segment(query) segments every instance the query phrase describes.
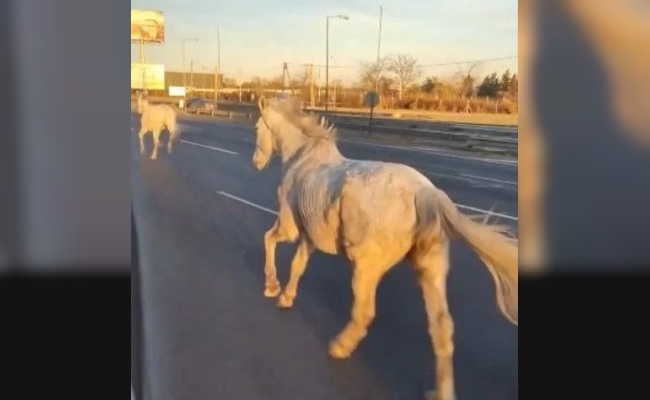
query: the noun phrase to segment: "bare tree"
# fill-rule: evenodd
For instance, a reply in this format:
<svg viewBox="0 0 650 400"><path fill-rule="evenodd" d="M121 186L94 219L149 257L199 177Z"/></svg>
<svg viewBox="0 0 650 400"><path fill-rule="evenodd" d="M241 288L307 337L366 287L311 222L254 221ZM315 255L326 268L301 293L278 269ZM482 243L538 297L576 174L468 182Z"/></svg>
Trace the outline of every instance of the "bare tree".
<svg viewBox="0 0 650 400"><path fill-rule="evenodd" d="M359 80L360 86L368 90L378 90L379 84L382 77L386 71L389 59L386 57L382 57L378 61L370 62L362 62L360 67Z"/></svg>
<svg viewBox="0 0 650 400"><path fill-rule="evenodd" d="M464 70L459 70L460 78L459 93L461 97L472 97L476 80L475 73L477 73L478 67L480 66L479 62L474 62L469 64Z"/></svg>
<svg viewBox="0 0 650 400"><path fill-rule="evenodd" d="M414 83L422 74L422 69L418 64L416 58L408 54L397 54L389 58L387 66L387 70L394 73L397 77L399 88L399 97L401 100L404 89Z"/></svg>

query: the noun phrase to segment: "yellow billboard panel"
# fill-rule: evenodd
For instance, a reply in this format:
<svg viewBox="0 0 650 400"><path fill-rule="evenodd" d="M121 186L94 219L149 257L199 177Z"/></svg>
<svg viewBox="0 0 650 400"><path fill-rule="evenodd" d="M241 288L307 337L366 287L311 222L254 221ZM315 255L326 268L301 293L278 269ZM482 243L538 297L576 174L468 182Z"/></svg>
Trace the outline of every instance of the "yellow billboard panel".
<svg viewBox="0 0 650 400"><path fill-rule="evenodd" d="M131 89L165 90L165 71L164 64L138 64L131 64Z"/></svg>
<svg viewBox="0 0 650 400"><path fill-rule="evenodd" d="M131 9L131 41L141 43L156 43L160 44L164 43L164 17L162 12L149 10L137 10Z"/></svg>

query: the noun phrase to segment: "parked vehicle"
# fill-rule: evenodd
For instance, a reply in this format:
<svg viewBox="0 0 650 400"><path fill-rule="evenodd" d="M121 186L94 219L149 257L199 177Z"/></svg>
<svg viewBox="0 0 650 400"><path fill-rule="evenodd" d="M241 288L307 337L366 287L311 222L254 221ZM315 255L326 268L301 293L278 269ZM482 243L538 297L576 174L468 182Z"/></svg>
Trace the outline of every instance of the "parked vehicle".
<svg viewBox="0 0 650 400"><path fill-rule="evenodd" d="M216 108L214 102L206 99L195 98L193 99L188 99L185 110L189 113L203 114L214 115L214 111Z"/></svg>

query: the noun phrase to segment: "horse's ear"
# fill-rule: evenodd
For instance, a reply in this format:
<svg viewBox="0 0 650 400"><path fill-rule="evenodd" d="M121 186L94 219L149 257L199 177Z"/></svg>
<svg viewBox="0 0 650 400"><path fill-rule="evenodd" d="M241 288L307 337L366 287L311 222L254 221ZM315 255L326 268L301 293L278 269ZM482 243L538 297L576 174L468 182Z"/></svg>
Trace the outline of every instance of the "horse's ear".
<svg viewBox="0 0 650 400"><path fill-rule="evenodd" d="M266 108L267 104L266 98L264 96L260 96L260 98L258 104L260 111L262 111Z"/></svg>

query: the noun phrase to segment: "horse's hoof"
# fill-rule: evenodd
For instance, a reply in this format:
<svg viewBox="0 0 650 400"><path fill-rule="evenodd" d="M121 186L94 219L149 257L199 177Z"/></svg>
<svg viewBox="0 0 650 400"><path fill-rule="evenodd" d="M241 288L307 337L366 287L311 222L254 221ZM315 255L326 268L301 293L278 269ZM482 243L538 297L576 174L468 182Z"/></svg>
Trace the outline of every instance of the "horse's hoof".
<svg viewBox="0 0 650 400"><path fill-rule="evenodd" d="M353 350L347 349L343 346L336 339L330 343L329 350L329 354L332 358L339 359L344 359L349 358Z"/></svg>
<svg viewBox="0 0 650 400"><path fill-rule="evenodd" d="M268 298L272 298L276 297L280 294L281 290L281 288L278 284L274 286L266 287L264 292L264 296Z"/></svg>
<svg viewBox="0 0 650 400"><path fill-rule="evenodd" d="M294 300L288 296L284 293L279 297L277 304L278 307L282 309L288 309L292 307L293 305Z"/></svg>
<svg viewBox="0 0 650 400"><path fill-rule="evenodd" d="M438 397L437 393L435 390L431 390L431 391L426 392L425 396L425 400L456 400L456 396L454 395L453 395L450 397L445 398L443 397Z"/></svg>
<svg viewBox="0 0 650 400"><path fill-rule="evenodd" d="M151 160L155 160L158 158L155 156L151 156L150 158Z"/></svg>

